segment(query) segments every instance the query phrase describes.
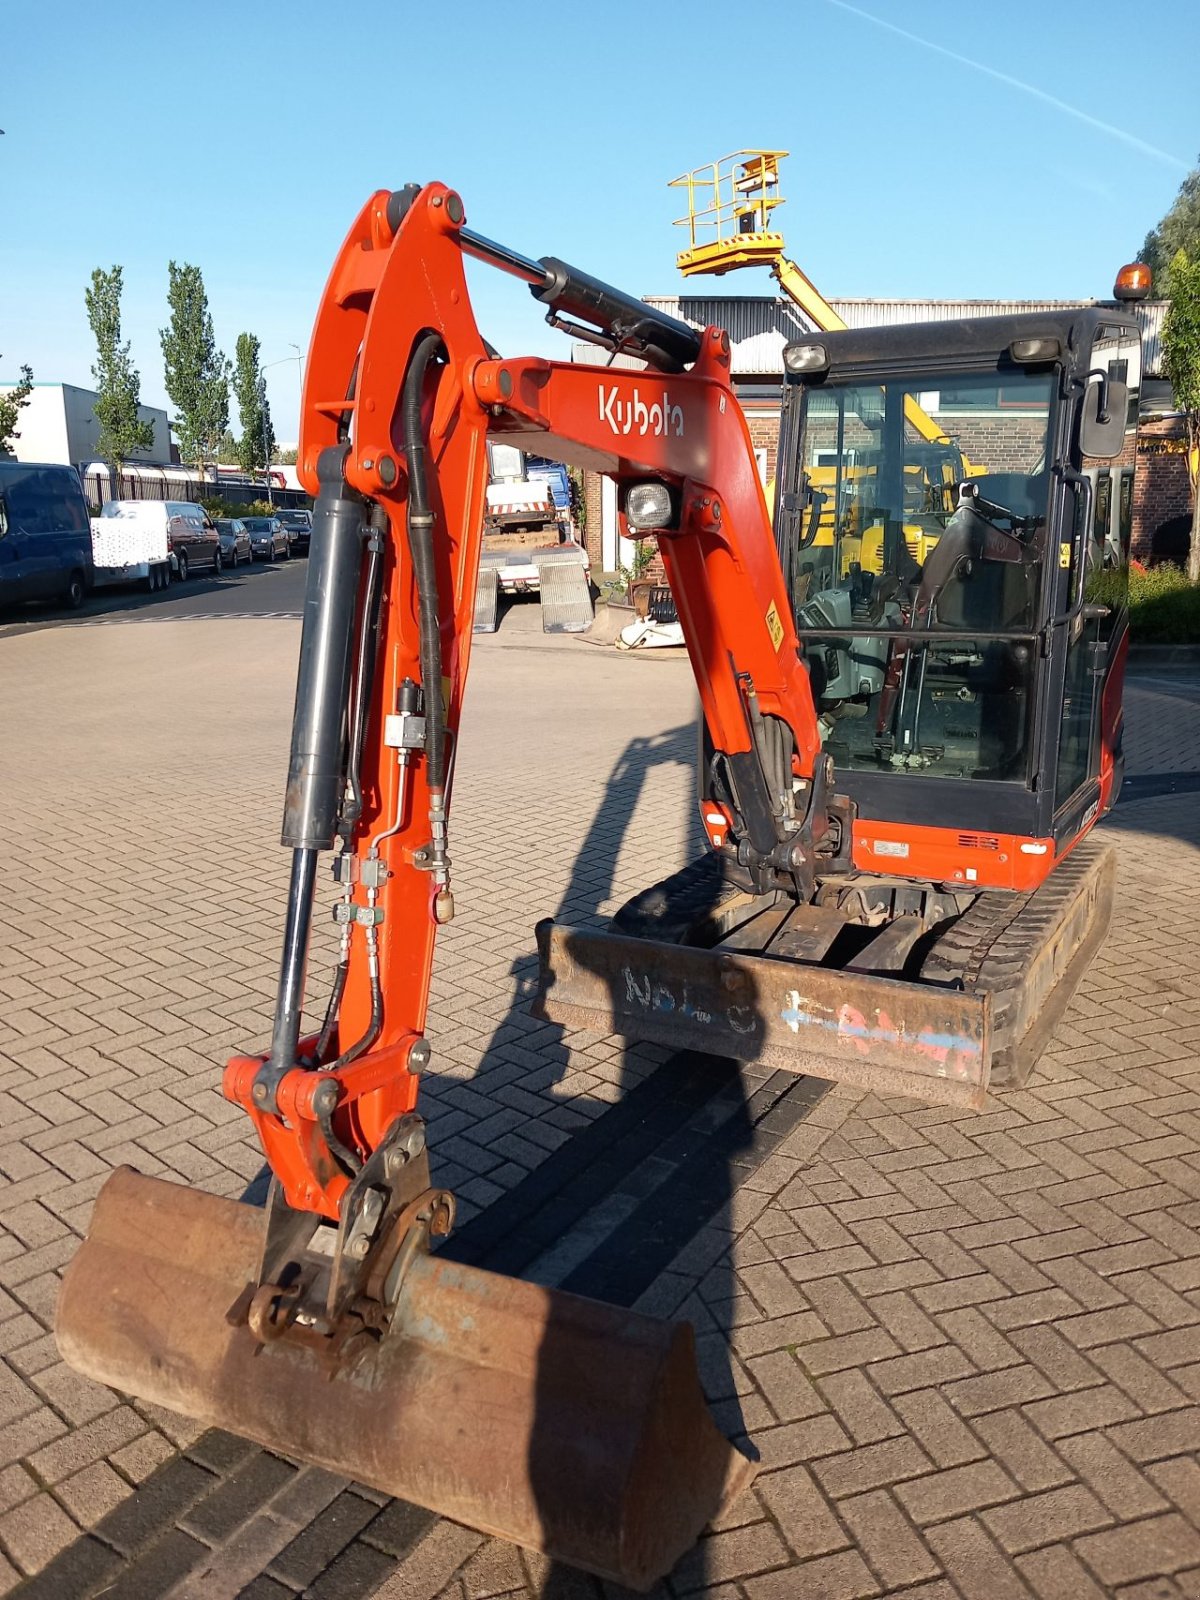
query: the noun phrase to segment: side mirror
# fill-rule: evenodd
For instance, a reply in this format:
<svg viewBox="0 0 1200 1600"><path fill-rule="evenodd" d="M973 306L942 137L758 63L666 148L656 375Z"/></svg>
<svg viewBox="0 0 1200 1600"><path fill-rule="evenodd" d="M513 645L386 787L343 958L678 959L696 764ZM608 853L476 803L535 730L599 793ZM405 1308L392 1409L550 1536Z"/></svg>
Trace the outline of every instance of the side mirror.
<svg viewBox="0 0 1200 1600"><path fill-rule="evenodd" d="M1127 383L1099 374L1100 382L1089 382L1084 394L1080 426L1080 449L1085 458L1110 460L1120 454L1124 445L1128 404Z"/></svg>

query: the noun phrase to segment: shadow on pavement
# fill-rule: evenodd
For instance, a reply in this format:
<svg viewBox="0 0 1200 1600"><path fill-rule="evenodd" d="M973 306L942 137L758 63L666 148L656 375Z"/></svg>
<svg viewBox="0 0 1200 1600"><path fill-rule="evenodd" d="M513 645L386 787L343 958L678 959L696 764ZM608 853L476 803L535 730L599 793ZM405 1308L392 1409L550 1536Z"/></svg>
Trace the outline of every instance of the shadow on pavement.
<svg viewBox="0 0 1200 1600"><path fill-rule="evenodd" d="M699 1233L720 1238L730 1227L735 1164L755 1143L746 1085L735 1062L682 1052L653 1067L654 1056L628 1044L623 1049L615 1103L547 1158L514 1193L497 1200L469 1226L476 1260L486 1254L488 1266L621 1307L630 1308ZM621 1454L640 1427L641 1380L623 1366L620 1344L594 1352L587 1369L578 1326L550 1317L539 1352L536 1401L528 1457L531 1488L550 1543L571 1538L570 1520L617 1518L614 1504L597 1503L619 1495L623 1484L607 1481L609 1465L627 1477L630 1461ZM554 920L574 926L602 926L616 886L618 860L650 771L667 763L694 770L697 729L690 723L659 735L631 739L608 778L582 841ZM694 1292L682 1315L696 1320L703 1385L727 1435L744 1438L742 1413L728 1347L735 1286L724 1248L702 1270L704 1302ZM599 1581L559 1562L551 1562L539 1591L544 1600L578 1600L605 1594ZM571 1059L563 1027L545 1022L535 1038L538 1054L553 1063L548 1080L538 1076L542 1094L564 1079ZM690 1437L694 1452L712 1443L711 1475L718 1452L702 1427L688 1435L698 1409L683 1402L674 1407L675 1444ZM499 1024L478 1071L481 1077L517 1036L511 1014ZM521 985L513 1011L524 1012L537 961L523 956L513 967ZM705 844L691 806L680 822L689 856ZM694 1474L695 1462L668 1458L665 1472L683 1485ZM686 1557L689 1586L703 1581L704 1547ZM606 1492L579 1505L590 1468ZM572 1419L572 1394L585 1395L591 1423Z"/></svg>

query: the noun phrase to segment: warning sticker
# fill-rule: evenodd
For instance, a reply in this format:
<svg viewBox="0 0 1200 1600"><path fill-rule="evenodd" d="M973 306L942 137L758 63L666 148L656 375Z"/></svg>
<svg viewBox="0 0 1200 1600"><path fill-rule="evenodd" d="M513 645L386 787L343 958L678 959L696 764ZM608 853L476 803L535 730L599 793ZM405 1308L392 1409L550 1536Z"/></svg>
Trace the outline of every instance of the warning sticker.
<svg viewBox="0 0 1200 1600"><path fill-rule="evenodd" d="M1059 561L1060 568L1065 569L1069 569L1071 564L1072 548L1069 542L1060 542Z"/></svg>
<svg viewBox="0 0 1200 1600"><path fill-rule="evenodd" d="M766 613L766 624L774 647L778 652L784 637L784 629L775 603L772 601Z"/></svg>

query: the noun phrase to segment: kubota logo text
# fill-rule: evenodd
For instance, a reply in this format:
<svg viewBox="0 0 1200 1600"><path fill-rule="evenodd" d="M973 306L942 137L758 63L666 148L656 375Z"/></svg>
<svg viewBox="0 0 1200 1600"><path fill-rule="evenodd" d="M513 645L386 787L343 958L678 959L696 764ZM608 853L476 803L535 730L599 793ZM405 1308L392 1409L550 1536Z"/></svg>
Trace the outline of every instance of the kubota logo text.
<svg viewBox="0 0 1200 1600"><path fill-rule="evenodd" d="M618 387L614 385L607 389L602 385L599 390L599 416L601 421L607 423L616 435L635 433L640 436L667 436L682 437L684 432L684 418L681 406L671 404L668 391L664 390L661 399L648 404L641 397L636 386L630 399L620 400Z"/></svg>

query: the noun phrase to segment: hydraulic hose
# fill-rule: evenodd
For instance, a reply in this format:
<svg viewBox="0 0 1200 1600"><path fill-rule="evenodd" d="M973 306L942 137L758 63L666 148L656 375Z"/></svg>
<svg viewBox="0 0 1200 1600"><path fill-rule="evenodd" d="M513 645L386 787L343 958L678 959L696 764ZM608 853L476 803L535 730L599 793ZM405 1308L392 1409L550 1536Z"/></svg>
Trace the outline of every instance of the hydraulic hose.
<svg viewBox="0 0 1200 1600"><path fill-rule="evenodd" d="M408 468L407 536L418 596L421 674L425 700L427 777L429 789L437 794L444 791L446 732L442 685L441 622L433 537L433 518L429 500L427 450L421 411L426 374L435 357L445 349L441 337L437 333L426 333L417 343L405 378L402 401L402 419Z"/></svg>
<svg viewBox="0 0 1200 1600"><path fill-rule="evenodd" d="M377 528L372 528L367 544L367 557L362 614L357 644L347 754L347 795L343 802L339 828L347 847L362 811L361 761L378 649L378 633L382 560L382 538Z"/></svg>

